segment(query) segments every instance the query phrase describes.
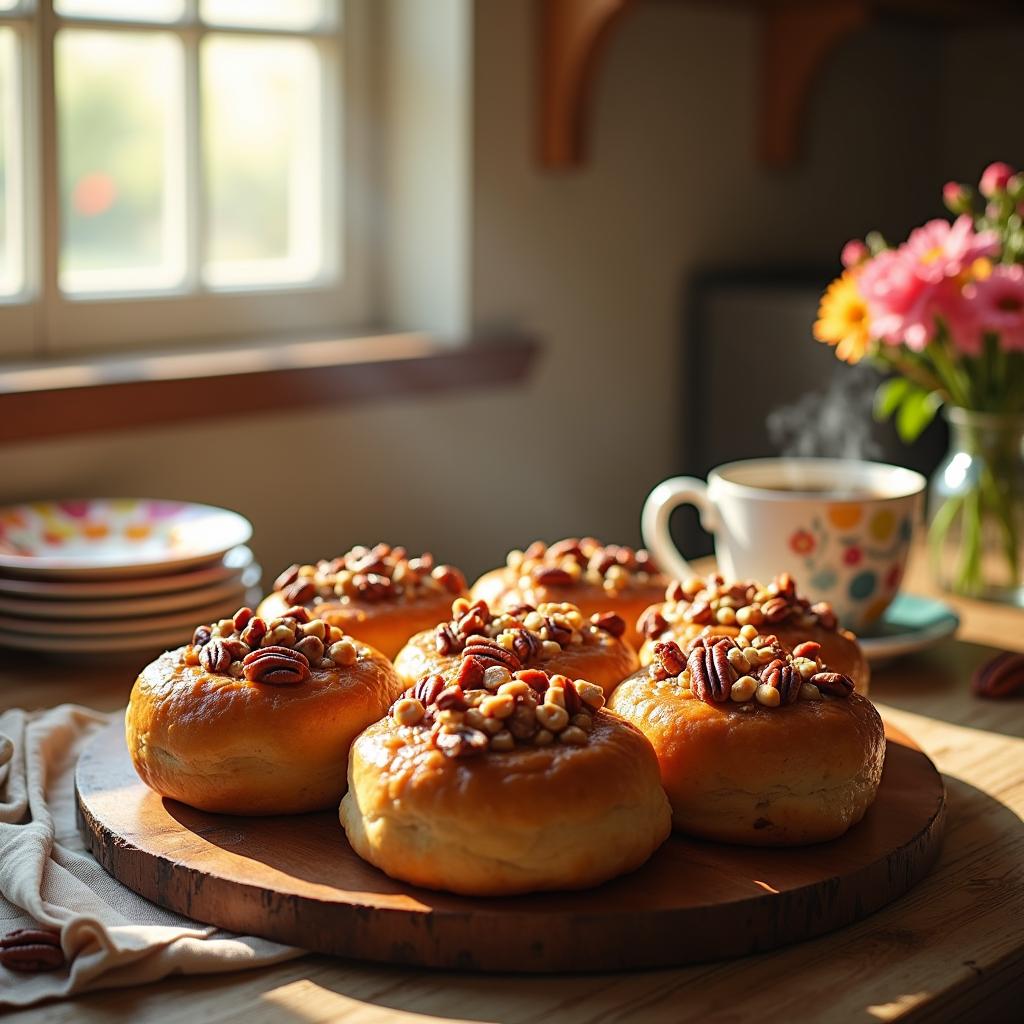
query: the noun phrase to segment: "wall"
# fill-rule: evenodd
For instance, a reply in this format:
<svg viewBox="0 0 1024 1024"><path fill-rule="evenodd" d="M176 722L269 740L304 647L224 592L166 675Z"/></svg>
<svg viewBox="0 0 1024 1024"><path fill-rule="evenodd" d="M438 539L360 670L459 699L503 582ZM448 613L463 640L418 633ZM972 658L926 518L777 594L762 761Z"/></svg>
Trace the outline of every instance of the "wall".
<svg viewBox="0 0 1024 1024"><path fill-rule="evenodd" d="M547 350L528 389L367 405L350 411L324 411L148 431L121 438L85 438L0 449L0 497L9 500L45 495L151 493L228 504L253 517L259 556L271 573L292 559L315 557L358 541L393 539L481 570L532 537L584 532L635 543L639 505L652 483L677 469L682 286L692 270L710 265L812 263L831 268L841 242L876 225L898 234L932 212L945 169L959 151L959 139L944 122L946 108L967 111L979 82L965 71L984 58L984 46L953 47L956 88L943 86L944 45L926 31L889 28L864 32L838 54L813 98L807 159L792 171L766 172L753 161L756 35L753 17L738 7L650 3L625 20L600 73L594 113L593 160L580 174L548 175L535 168L532 156L534 90L531 3L479 0L475 7L471 314L478 325L521 324L539 333ZM989 137L994 148L1013 127L1003 121ZM968 174L992 154L972 149Z"/></svg>

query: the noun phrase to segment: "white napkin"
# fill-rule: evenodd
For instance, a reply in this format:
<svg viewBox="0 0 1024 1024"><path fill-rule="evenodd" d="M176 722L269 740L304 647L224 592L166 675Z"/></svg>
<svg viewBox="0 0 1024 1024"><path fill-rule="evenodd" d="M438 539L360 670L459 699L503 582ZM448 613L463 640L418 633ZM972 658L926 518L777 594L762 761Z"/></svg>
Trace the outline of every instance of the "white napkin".
<svg viewBox="0 0 1024 1024"><path fill-rule="evenodd" d="M109 877L86 849L77 829L74 793L74 772L79 754L92 735L117 717L73 705L64 705L44 712L8 711L0 715L0 936L18 928L42 925L59 929L67 965L59 970L30 974L0 968L0 1006L21 1006L91 990L139 985L173 974L214 973L272 964L302 955L300 950L255 937L234 935L187 919L156 906Z"/></svg>

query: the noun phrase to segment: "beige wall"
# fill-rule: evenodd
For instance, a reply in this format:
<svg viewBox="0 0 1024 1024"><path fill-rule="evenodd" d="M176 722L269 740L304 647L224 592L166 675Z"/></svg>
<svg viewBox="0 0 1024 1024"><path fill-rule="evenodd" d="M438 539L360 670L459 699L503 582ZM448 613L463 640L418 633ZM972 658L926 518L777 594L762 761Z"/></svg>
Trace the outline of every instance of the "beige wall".
<svg viewBox="0 0 1024 1024"><path fill-rule="evenodd" d="M366 405L355 409L153 430L121 438L91 438L0 448L0 497L11 500L43 495L148 493L228 504L254 519L258 554L269 570L361 541L394 539L479 570L533 537L588 532L616 540L636 541L639 504L653 482L674 470L682 383L677 376L683 282L694 269L714 265L832 264L841 241L877 225L898 233L931 213L944 174L960 152L958 135L944 124L944 110L969 110L972 80L953 88L943 75L944 49L932 35L904 29L871 30L842 48L813 98L807 159L792 171L766 172L752 158L757 80L755 21L743 9L669 4L643 5L623 23L600 74L594 110L593 161L578 174L550 175L537 170L532 157L534 82L530 3L480 0L476 6L471 293L473 318L478 325L521 324L543 338L546 355L526 389ZM953 44L950 62L961 76L984 52L975 40ZM1011 128L995 119L988 137L994 147ZM978 145L964 174L991 155Z"/></svg>

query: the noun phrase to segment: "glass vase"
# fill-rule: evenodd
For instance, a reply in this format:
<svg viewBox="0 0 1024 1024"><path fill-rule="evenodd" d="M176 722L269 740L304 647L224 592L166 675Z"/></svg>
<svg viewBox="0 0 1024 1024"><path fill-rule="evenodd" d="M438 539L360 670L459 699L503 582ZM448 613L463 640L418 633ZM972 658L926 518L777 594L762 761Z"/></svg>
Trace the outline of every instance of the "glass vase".
<svg viewBox="0 0 1024 1024"><path fill-rule="evenodd" d="M942 588L966 596L995 600L1024 607L1024 573L1022 541L1024 534L1024 415L975 412L957 407L947 407L943 411L950 427L950 450L931 480L929 492L929 552L933 576Z"/></svg>

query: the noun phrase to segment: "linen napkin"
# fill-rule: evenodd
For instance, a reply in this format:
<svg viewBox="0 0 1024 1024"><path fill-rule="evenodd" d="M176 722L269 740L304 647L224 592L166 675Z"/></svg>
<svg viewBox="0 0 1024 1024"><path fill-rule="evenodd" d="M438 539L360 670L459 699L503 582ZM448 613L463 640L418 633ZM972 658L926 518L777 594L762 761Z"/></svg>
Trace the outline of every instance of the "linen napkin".
<svg viewBox="0 0 1024 1024"><path fill-rule="evenodd" d="M43 925L58 929L67 964L59 970L37 973L18 973L0 966L0 1007L19 1007L92 990L139 985L174 974L215 973L268 965L300 956L304 951L252 936L240 936L188 920L151 903L108 876L86 848L77 830L73 773L80 753L93 734L121 715L107 715L73 704L38 712L11 710L0 714L0 936L19 928Z"/></svg>

